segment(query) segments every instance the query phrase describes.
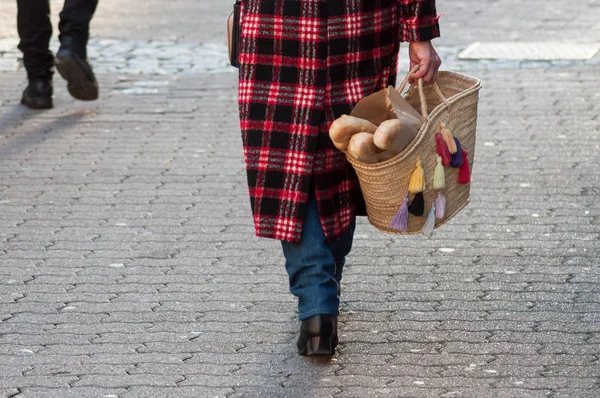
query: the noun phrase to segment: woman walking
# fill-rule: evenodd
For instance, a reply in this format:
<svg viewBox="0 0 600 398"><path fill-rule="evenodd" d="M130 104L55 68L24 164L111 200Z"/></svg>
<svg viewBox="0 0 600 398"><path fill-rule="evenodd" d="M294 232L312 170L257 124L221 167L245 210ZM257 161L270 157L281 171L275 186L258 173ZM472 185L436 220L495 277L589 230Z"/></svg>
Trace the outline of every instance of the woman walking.
<svg viewBox="0 0 600 398"><path fill-rule="evenodd" d="M239 107L246 169L255 228L257 236L281 240L291 293L298 297L299 318L302 322L297 347L301 355L332 355L337 344L337 317L339 313L340 282L345 259L351 249L356 215L364 214L364 205L357 177L343 154L334 147L328 135L329 125L342 114L349 114L359 99L395 83L400 41L410 41L411 66L420 65L419 71L412 76L413 81L422 77L426 85L435 82L440 61L430 41L439 35L435 0L244 0L242 13L240 54Z"/></svg>

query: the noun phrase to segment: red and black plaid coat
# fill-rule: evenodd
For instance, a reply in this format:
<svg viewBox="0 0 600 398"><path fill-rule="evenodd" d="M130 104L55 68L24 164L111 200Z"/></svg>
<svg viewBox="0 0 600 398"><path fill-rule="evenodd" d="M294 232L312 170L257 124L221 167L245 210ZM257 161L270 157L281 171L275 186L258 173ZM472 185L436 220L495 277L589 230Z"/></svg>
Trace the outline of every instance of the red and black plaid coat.
<svg viewBox="0 0 600 398"><path fill-rule="evenodd" d="M329 126L338 117L349 112L360 99L395 82L400 41L425 41L439 36L435 0L245 0L242 11L239 86L239 107L246 168L256 235L294 242L300 241L308 196L313 188L317 199L322 226L327 240L333 240L341 235L364 204L356 175L343 154L334 147L328 135Z"/></svg>

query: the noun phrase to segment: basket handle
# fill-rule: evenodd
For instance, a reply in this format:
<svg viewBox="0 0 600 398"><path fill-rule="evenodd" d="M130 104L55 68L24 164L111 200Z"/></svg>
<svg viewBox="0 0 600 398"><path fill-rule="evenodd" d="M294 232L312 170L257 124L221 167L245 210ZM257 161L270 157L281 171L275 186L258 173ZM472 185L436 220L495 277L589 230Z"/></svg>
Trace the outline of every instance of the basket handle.
<svg viewBox="0 0 600 398"><path fill-rule="evenodd" d="M427 121L428 117L428 111L426 97L424 93L423 84L423 80L421 77L418 81L418 89L420 100L421 112L423 124ZM411 75L419 69L420 65L415 65L409 73L405 77L398 88L397 91L401 93L405 88ZM437 83L433 83L433 87L436 92L442 101L450 111L451 106L441 91ZM411 90L413 86L415 85L411 85Z"/></svg>

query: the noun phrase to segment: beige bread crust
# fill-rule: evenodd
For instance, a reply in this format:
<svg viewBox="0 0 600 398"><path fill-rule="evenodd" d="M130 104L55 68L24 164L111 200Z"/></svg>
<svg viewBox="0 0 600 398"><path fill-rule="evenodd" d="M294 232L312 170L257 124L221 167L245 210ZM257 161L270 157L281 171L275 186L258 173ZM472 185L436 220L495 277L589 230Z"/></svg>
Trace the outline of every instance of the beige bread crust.
<svg viewBox="0 0 600 398"><path fill-rule="evenodd" d="M363 163L377 163L391 158L396 154L390 151L383 151L375 145L373 141L374 135L367 132L360 132L353 135L350 140L347 151L350 156Z"/></svg>
<svg viewBox="0 0 600 398"><path fill-rule="evenodd" d="M352 116L347 115L343 115L331 124L329 132L330 138L337 149L341 151L347 151L349 143L353 135L362 132L373 134L377 130L377 126L366 120Z"/></svg>
<svg viewBox="0 0 600 398"><path fill-rule="evenodd" d="M374 134L374 144L378 147L383 150L395 150L398 154L403 148L398 149L395 145L401 132L401 128L402 124L399 119L390 119L392 120L387 120L381 123L377 129Z"/></svg>

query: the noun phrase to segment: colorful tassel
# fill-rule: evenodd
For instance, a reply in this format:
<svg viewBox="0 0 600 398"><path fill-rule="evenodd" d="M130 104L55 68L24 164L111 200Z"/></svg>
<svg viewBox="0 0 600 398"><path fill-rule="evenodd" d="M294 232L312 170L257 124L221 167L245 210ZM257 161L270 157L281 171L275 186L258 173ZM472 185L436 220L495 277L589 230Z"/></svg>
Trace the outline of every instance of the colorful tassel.
<svg viewBox="0 0 600 398"><path fill-rule="evenodd" d="M446 199L443 193L439 191L437 194L435 201L435 217L438 219L443 219L445 214L446 200Z"/></svg>
<svg viewBox="0 0 600 398"><path fill-rule="evenodd" d="M424 215L424 197L422 192L416 194L411 203L408 207L408 212L416 216L421 217Z"/></svg>
<svg viewBox="0 0 600 398"><path fill-rule="evenodd" d="M441 123L441 132L442 136L448 147L450 154L455 154L458 150L458 149L455 143L453 134L446 128L445 124Z"/></svg>
<svg viewBox="0 0 600 398"><path fill-rule="evenodd" d="M467 152L463 150L462 155L463 163L460 169L458 179L458 183L463 184L465 184L470 183L471 179L470 178L470 166L468 158L468 154Z"/></svg>
<svg viewBox="0 0 600 398"><path fill-rule="evenodd" d="M454 138L455 144L457 148L457 152L452 155L452 159L450 163L450 166L454 168L460 168L463 164L463 158L461 145L459 141L455 136Z"/></svg>
<svg viewBox="0 0 600 398"><path fill-rule="evenodd" d="M442 136L442 134L438 133L437 132L435 136L436 138L436 147L437 153L442 159L442 164L445 166L449 165L451 160L451 155L449 151L448 147Z"/></svg>
<svg viewBox="0 0 600 398"><path fill-rule="evenodd" d="M414 194L425 191L425 184L424 171L419 157L417 157L416 168L411 177L409 185L409 191Z"/></svg>
<svg viewBox="0 0 600 398"><path fill-rule="evenodd" d="M432 205L425 223L422 229L422 233L428 236L432 233L435 227L435 203Z"/></svg>
<svg viewBox="0 0 600 398"><path fill-rule="evenodd" d="M394 217L391 222L391 227L397 230L405 232L408 226L408 193L407 193L402 204L400 208Z"/></svg>
<svg viewBox="0 0 600 398"><path fill-rule="evenodd" d="M439 156L437 156L437 164L435 170L433 184L434 189L444 189L445 187L445 172L444 168L442 164L442 158Z"/></svg>

